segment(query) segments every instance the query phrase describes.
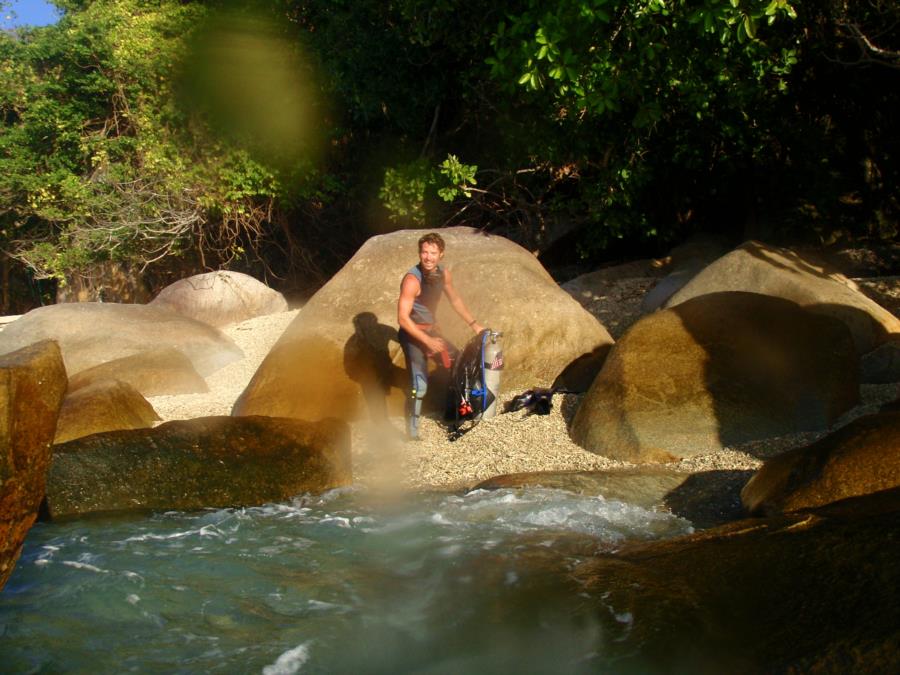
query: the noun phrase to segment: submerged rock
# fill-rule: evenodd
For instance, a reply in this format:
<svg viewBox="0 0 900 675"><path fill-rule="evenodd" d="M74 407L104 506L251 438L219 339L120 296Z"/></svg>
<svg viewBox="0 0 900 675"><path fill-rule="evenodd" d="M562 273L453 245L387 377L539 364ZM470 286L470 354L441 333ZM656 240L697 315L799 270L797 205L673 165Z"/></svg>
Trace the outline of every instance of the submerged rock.
<svg viewBox="0 0 900 675"><path fill-rule="evenodd" d="M803 431L824 429L859 401L857 361L848 329L836 319L815 314L781 298L749 293L711 293L644 317L614 346L603 368L577 410L570 429L573 440L586 449L611 458L638 463L665 462L719 450L740 443Z"/></svg>
<svg viewBox="0 0 900 675"><path fill-rule="evenodd" d="M288 499L303 492L320 492L352 483L349 431L345 423L330 419L315 423L264 417L207 417L184 421L174 421L152 428L98 434L55 446L47 484L47 510L51 518L98 512L130 510L183 510L247 506Z"/></svg>
<svg viewBox="0 0 900 675"><path fill-rule="evenodd" d="M768 460L742 490L742 502L750 513L771 515L788 511L819 506L847 498L900 487L900 411L869 415L858 419L811 445L795 449Z"/></svg>
<svg viewBox="0 0 900 675"><path fill-rule="evenodd" d="M66 373L58 346L53 341L44 341L0 357L0 590L4 586L13 569L28 531L36 519L44 491L57 417L67 386Z"/></svg>
<svg viewBox="0 0 900 675"><path fill-rule="evenodd" d="M119 430L147 428L160 419L149 402L135 389L129 384L116 380L107 379L92 383L66 395L58 419L54 443L59 444L96 433Z"/></svg>
<svg viewBox="0 0 900 675"><path fill-rule="evenodd" d="M149 305L170 310L187 317L218 327L241 322L256 317L288 310L288 304L284 296L251 276L237 272L220 270L196 275L177 281L161 290Z"/></svg>
<svg viewBox="0 0 900 675"><path fill-rule="evenodd" d="M739 495L741 489L752 475L752 471L710 471L698 473L688 473L661 468L645 468L598 471L574 471L522 473L497 476L477 484L473 489L523 488L536 486L557 489L619 501L645 508L665 509L678 516L686 519L700 529L739 519L743 514Z"/></svg>
<svg viewBox="0 0 900 675"><path fill-rule="evenodd" d="M211 326L182 316L170 311L144 305L122 305L110 303L75 303L46 306L33 310L6 326L0 334L0 353L12 351L40 339L53 339L58 343L68 372L70 376L97 365L120 358L165 347L175 348L189 359L198 373L203 377L244 356L230 339Z"/></svg>
<svg viewBox="0 0 900 675"><path fill-rule="evenodd" d="M396 340L399 287L404 273L417 263L417 241L424 231L402 231L370 238L351 260L311 299L266 358L235 405L235 415L262 414L313 420L329 416L349 418L362 413L364 400L378 413L385 408L399 415L406 397L407 383L402 352ZM570 375L568 381L592 379L613 340L603 326L557 285L532 254L506 239L463 227L440 230L448 245L444 265L452 269L454 284L480 324L504 332L503 351L505 365L502 386L506 391L551 384L575 359L592 353L594 357L579 364L584 372ZM448 339L461 348L473 335L444 298L438 310L438 320ZM435 408L444 403L433 393L441 389L437 378L429 396Z"/></svg>

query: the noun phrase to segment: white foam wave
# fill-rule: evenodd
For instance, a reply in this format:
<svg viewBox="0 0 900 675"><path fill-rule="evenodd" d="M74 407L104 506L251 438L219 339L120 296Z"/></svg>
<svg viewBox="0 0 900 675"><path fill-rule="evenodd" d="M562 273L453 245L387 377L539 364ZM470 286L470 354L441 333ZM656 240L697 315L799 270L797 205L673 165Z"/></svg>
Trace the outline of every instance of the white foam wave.
<svg viewBox="0 0 900 675"><path fill-rule="evenodd" d="M296 647L281 654L277 659L275 663L264 667L262 671L263 675L294 675L299 672L309 659L309 643L305 643Z"/></svg>
<svg viewBox="0 0 900 675"><path fill-rule="evenodd" d="M62 561L62 564L65 566L103 574L108 574L110 570L105 570L90 564L82 562L74 561Z"/></svg>

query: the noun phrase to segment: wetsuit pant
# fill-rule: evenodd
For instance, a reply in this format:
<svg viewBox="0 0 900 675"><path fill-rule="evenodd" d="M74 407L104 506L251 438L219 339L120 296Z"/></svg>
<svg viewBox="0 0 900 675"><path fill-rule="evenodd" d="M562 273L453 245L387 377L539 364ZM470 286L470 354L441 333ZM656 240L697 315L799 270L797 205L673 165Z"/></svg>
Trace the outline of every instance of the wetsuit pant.
<svg viewBox="0 0 900 675"><path fill-rule="evenodd" d="M404 330L400 328L399 335L399 341L405 355L410 381L410 394L407 400L406 412L407 418L407 433L410 438L417 438L423 399L427 391L428 381L428 358L421 345ZM429 331L429 335L441 337L444 341L452 363L458 354L458 350L438 333L434 331ZM430 355L438 364L443 365L441 353Z"/></svg>

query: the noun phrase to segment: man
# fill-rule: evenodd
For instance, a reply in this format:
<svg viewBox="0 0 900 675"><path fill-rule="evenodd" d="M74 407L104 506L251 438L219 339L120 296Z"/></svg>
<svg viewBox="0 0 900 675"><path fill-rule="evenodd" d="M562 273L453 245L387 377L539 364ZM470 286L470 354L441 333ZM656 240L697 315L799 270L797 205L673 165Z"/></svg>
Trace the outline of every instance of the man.
<svg viewBox="0 0 900 675"><path fill-rule="evenodd" d="M436 323L436 309L442 294L446 294L454 310L476 334L484 330L473 317L454 287L450 270L442 267L440 262L444 255L445 243L442 237L435 233L429 233L419 239L419 263L408 271L402 279L398 306L399 340L404 352L410 379L411 392L407 408L407 431L410 439L418 439L418 425L423 399L427 390L429 357L437 359L447 369L458 351L442 337Z"/></svg>

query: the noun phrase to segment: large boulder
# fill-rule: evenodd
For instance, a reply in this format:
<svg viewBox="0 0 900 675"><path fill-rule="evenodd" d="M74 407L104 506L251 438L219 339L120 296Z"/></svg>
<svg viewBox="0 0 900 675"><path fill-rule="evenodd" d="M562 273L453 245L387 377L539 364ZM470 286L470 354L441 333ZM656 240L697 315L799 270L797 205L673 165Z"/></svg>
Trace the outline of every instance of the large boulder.
<svg viewBox="0 0 900 675"><path fill-rule="evenodd" d="M208 387L205 381L194 368L190 360L181 352L171 346L142 352L109 361L81 371L71 376L69 380L69 393L73 392L92 384L106 380L115 379L132 386L144 396L176 395L208 392Z"/></svg>
<svg viewBox="0 0 900 675"><path fill-rule="evenodd" d="M66 390L66 373L58 346L50 341L44 341L0 357L0 590L4 586L17 560L27 533L36 518L45 490L45 485L58 413Z"/></svg>
<svg viewBox="0 0 900 675"><path fill-rule="evenodd" d="M859 419L807 447L797 448L768 460L741 491L742 502L750 513L771 515L776 513L820 506L846 498L900 487L900 410L870 415Z"/></svg>
<svg viewBox="0 0 900 675"><path fill-rule="evenodd" d="M846 324L851 332L858 355L863 355L900 334L900 320L866 296L845 276L788 250L753 241L749 241L709 265L669 299L664 307L670 308L702 295L726 291L745 291L780 297L794 302L814 312L837 318Z"/></svg>
<svg viewBox="0 0 900 675"><path fill-rule="evenodd" d="M271 351L235 405L234 415L262 414L314 420L329 416L348 418L361 412L361 382L374 381L382 383L378 395L387 400L391 411L399 414L406 394L403 354L396 340L398 291L403 274L417 262L417 241L425 232L408 230L371 238L354 256L308 303ZM506 391L551 384L577 358L592 355L578 364L585 367L582 379L591 379L612 341L607 331L554 282L533 255L508 240L463 227L440 230L447 243L444 265L452 269L455 285L479 323L503 332L504 369L502 386ZM438 319L446 336L461 348L473 334L444 299L438 309ZM372 378L361 372L373 368L383 372ZM440 389L438 382L429 389L429 395Z"/></svg>
<svg viewBox="0 0 900 675"><path fill-rule="evenodd" d="M196 275L176 282L164 288L150 304L217 327L240 322L259 316L287 311L289 306L283 295L249 275L230 271L216 271Z"/></svg>
<svg viewBox="0 0 900 675"><path fill-rule="evenodd" d="M664 305L672 295L682 288L703 269L730 249L723 238L708 235L699 235L672 249L666 259L666 275L646 293L641 302L641 308L644 313L655 311Z"/></svg>
<svg viewBox="0 0 900 675"><path fill-rule="evenodd" d="M132 510L183 510L247 506L285 500L305 492L320 492L352 483L349 430L344 422L326 419L316 423L264 417L231 418L226 416L169 422L154 428L97 434L53 447L53 462L47 480L47 507L50 518L101 512Z"/></svg>
<svg viewBox="0 0 900 675"><path fill-rule="evenodd" d="M900 579L900 557L895 546L900 533L900 489L836 503L827 507L764 519L744 520L699 533L664 541L630 544L565 569L579 593L580 625L592 625L596 637L594 670L630 673L883 673L900 671L900 603L896 602ZM584 606L594 609L584 617Z"/></svg>
<svg viewBox="0 0 900 675"><path fill-rule="evenodd" d="M148 428L156 421L161 420L148 401L132 386L118 380L101 380L90 384L66 395L58 418L54 443L59 444L93 434L107 431Z"/></svg>
<svg viewBox="0 0 900 675"><path fill-rule="evenodd" d="M104 303L75 303L48 306L32 310L4 328L0 335L0 353L7 353L40 339L53 339L59 344L69 376L112 360L165 347L175 348L189 359L198 373L203 377L244 356L239 348L218 330L208 325L160 308L150 306Z"/></svg>
<svg viewBox="0 0 900 675"><path fill-rule="evenodd" d="M848 328L833 318L812 313L787 300L763 295L732 292L705 295L644 317L617 343L577 411L571 427L572 438L582 447L605 456L635 463L669 461L722 449L735 444L807 430L823 430L859 400L857 362Z"/></svg>

